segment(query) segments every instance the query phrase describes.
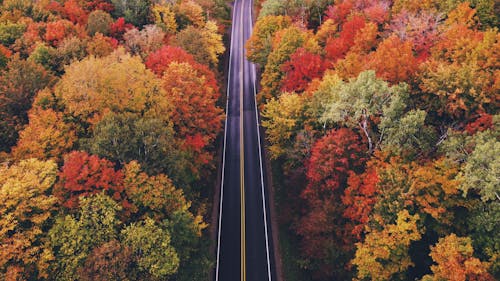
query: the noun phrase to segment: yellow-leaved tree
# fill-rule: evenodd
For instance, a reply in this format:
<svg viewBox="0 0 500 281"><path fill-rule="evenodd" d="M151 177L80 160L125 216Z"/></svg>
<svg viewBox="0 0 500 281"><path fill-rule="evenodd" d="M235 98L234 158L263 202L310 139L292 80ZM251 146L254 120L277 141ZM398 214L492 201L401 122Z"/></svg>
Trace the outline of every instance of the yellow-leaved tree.
<svg viewBox="0 0 500 281"><path fill-rule="evenodd" d="M178 26L175 17L175 13L171 8L171 7L167 5L156 4L152 7L152 11L154 18L155 24L161 28L168 34L174 34L177 30Z"/></svg>
<svg viewBox="0 0 500 281"><path fill-rule="evenodd" d="M28 159L9 167L5 166L0 167L0 280L25 280L36 275L38 265L40 272L49 266L40 261L43 251L42 245L45 239L45 232L49 224L50 219L57 210L58 199L49 193L56 180L57 166L53 161L41 161L34 159Z"/></svg>
<svg viewBox="0 0 500 281"><path fill-rule="evenodd" d="M147 69L139 57L130 55L120 48L109 56L101 58L89 57L79 62L73 63L66 69L66 73L55 87L54 92L66 109L66 113L82 121L94 124L101 120L104 115L111 112L118 113L126 112L140 114L153 114L160 117L168 117L169 106L160 98L163 94L161 83L153 73Z"/></svg>
<svg viewBox="0 0 500 281"><path fill-rule="evenodd" d="M217 66L219 61L218 56L224 52L225 48L222 39L222 35L218 32L218 28L216 23L212 21L207 21L203 27L199 27L189 26L178 33L171 42L172 44L181 48L193 55L196 61L202 64L208 65L213 68Z"/></svg>
<svg viewBox="0 0 500 281"><path fill-rule="evenodd" d="M416 226L419 219L419 215L410 215L406 209L398 213L396 224L386 225L383 230L379 231L376 230L369 233L363 243L357 243L357 248L355 256L352 262L357 268L357 277L362 280L366 278L376 281L391 280L401 280L396 277L405 271L413 264L408 253L409 247L412 241L418 241L421 237L421 230Z"/></svg>
<svg viewBox="0 0 500 281"><path fill-rule="evenodd" d="M270 143L269 150L270 150L271 158L276 159L285 154L287 150L293 147L297 133L302 127L304 122L305 100L305 96L293 93L283 93L280 97L271 99L266 105L262 115L265 119L261 123L266 129L267 138Z"/></svg>

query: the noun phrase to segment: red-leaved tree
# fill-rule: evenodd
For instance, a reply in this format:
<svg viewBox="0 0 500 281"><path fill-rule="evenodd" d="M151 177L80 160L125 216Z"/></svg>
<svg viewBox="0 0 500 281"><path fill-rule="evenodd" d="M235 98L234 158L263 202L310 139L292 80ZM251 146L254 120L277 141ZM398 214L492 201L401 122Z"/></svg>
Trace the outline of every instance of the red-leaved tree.
<svg viewBox="0 0 500 281"><path fill-rule="evenodd" d="M377 185L379 181L378 175L374 165L371 161L371 164L363 174L357 174L351 171L349 172L348 185L342 197L342 202L346 207L342 215L347 219L350 220L349 224L351 225L352 233L358 241L361 239L361 234L363 231L365 226L368 222L373 207L377 200L376 193L377 195Z"/></svg>
<svg viewBox="0 0 500 281"><path fill-rule="evenodd" d="M126 23L124 18L120 16L115 22L111 24L110 29L110 35L114 38L119 40L123 39L123 36L127 30L132 29L134 26L132 24Z"/></svg>
<svg viewBox="0 0 500 281"><path fill-rule="evenodd" d="M466 125L465 130L468 134L472 135L476 133L476 132L480 132L484 131L493 127L493 116L489 114L485 113L483 113L478 116L475 120L471 122Z"/></svg>
<svg viewBox="0 0 500 281"><path fill-rule="evenodd" d="M282 66L282 70L286 73L283 83L282 90L290 92L294 91L297 92L301 92L305 91L308 85L313 79L322 77L323 74L326 69L326 64L323 60L320 55L311 53L304 48L299 48L293 55L292 53L290 60Z"/></svg>
<svg viewBox="0 0 500 281"><path fill-rule="evenodd" d="M333 192L346 185L349 171L354 170L359 170L363 165L366 159L365 153L366 149L359 135L347 128L342 128L337 130L333 130L314 144L311 151L311 156L307 166L307 176L309 183L302 195L305 199L312 198L319 198L333 194Z"/></svg>
<svg viewBox="0 0 500 281"><path fill-rule="evenodd" d="M60 15L65 19L67 19L76 24L84 25L86 22L88 14L82 8L75 0L69 0L63 4L56 1L52 1L48 4L46 8L50 11L56 12Z"/></svg>
<svg viewBox="0 0 500 281"><path fill-rule="evenodd" d="M73 151L65 156L63 165L59 173L59 182L55 187L54 193L61 201L66 208L77 208L79 205L79 197L104 192L115 200L122 203L123 207L128 208L130 207L125 197L123 181L124 177L123 172L115 170L115 165L106 159L102 159L94 155L90 155L85 152Z"/></svg>
<svg viewBox="0 0 500 281"><path fill-rule="evenodd" d="M338 60L344 58L345 55L353 45L355 38L357 34L365 25L365 19L361 16L354 16L342 26L342 29L338 37L330 38L327 42L325 49L326 53L326 58L334 63Z"/></svg>
<svg viewBox="0 0 500 281"><path fill-rule="evenodd" d="M331 6L330 5L326 12L326 18L328 19L332 19L335 23L340 24L344 23L346 21L347 17L351 12L353 8L354 5L353 5L352 1L341 1Z"/></svg>
<svg viewBox="0 0 500 281"><path fill-rule="evenodd" d="M209 86L213 89L218 93L219 91L217 80L214 73L210 70L208 66L197 63L192 55L188 53L180 47L170 46L166 45L160 49L148 55L145 63L146 67L153 71L157 76L162 77L165 71L169 66L172 62L183 63L187 63L199 73L199 75L204 77L208 86Z"/></svg>
<svg viewBox="0 0 500 281"><path fill-rule="evenodd" d="M146 59L145 63L146 67L153 71L153 72L159 76L162 76L164 72L173 61L180 63L184 62L191 64L191 65L195 63L194 57L181 48L179 47L165 45L160 49L150 54Z"/></svg>
<svg viewBox="0 0 500 281"><path fill-rule="evenodd" d="M346 128L341 129L333 130L314 144L311 151L311 156L307 165L307 178L309 182L306 188L302 193L302 198L306 200L304 214L298 221L295 227L296 232L301 238L301 249L304 255L315 269L318 278L326 279L335 276L342 279L347 278L344 264L349 260L354 248L355 237L352 233L352 226L342 215L346 210L341 198L347 183L347 179L350 171L360 172L366 160L365 147L360 136L351 130Z"/></svg>

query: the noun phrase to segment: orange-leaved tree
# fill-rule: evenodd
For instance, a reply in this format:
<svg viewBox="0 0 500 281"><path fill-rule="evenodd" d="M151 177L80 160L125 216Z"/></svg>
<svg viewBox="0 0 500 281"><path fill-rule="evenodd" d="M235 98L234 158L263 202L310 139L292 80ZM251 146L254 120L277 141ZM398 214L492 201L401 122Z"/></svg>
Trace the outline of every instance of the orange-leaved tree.
<svg viewBox="0 0 500 281"><path fill-rule="evenodd" d="M193 151L197 156L195 162L199 164L206 164L210 161L212 156L204 149L211 144L222 128L222 122L224 115L223 110L216 105L219 95L218 91L210 86L207 79L203 76L188 63L180 63L172 62L165 71L162 80L165 93L165 97L172 105L176 105L172 113L172 121L178 137L183 140L187 148Z"/></svg>
<svg viewBox="0 0 500 281"><path fill-rule="evenodd" d="M18 143L12 150L12 155L17 159L26 159L30 158L59 160L62 155L70 151L77 139L75 129L72 124L65 123L63 113L57 112L50 108L44 109L35 106L29 113L29 124L20 133L20 137Z"/></svg>
<svg viewBox="0 0 500 281"><path fill-rule="evenodd" d="M436 264L432 265L431 268L433 274L424 276L423 281L435 281L439 280L462 281L471 280L492 281L496 279L488 273L489 264L481 261L472 254L474 254L474 250L472 246L472 240L468 237L459 237L453 233L445 237L441 238L435 246L431 247L431 251L430 255Z"/></svg>
<svg viewBox="0 0 500 281"><path fill-rule="evenodd" d="M371 54L369 58L369 68L374 69L379 77L389 82L396 84L400 82L408 82L414 75L417 70L418 66L417 60L413 54L412 46L411 42L407 41L406 42L401 40L395 36L391 36L380 43L376 51Z"/></svg>

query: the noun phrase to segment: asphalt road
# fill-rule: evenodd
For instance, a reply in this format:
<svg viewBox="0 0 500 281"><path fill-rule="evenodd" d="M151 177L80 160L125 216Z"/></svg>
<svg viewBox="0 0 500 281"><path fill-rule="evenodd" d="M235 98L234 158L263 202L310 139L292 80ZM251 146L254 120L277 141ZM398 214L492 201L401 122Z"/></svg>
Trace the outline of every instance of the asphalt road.
<svg viewBox="0 0 500 281"><path fill-rule="evenodd" d="M227 115L225 131L221 191L221 197L219 209L217 260L215 277L217 281L235 281L239 280L260 281L276 280L274 257L269 216L268 197L265 172L262 161L262 140L260 134L258 122L258 114L255 98L255 66L246 60L244 46L252 31L252 0L235 0L233 8L233 18L229 67Z"/></svg>

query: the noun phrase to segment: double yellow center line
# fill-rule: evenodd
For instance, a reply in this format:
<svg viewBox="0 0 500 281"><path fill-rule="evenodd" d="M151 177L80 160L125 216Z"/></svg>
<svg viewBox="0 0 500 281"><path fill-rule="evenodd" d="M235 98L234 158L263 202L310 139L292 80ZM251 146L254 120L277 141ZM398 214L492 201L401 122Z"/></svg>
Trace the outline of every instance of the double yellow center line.
<svg viewBox="0 0 500 281"><path fill-rule="evenodd" d="M240 22L240 39L241 37L240 45L241 43L240 52L240 73L239 77L240 81L240 190L241 212L241 223L240 227L241 235L241 281L246 281L246 247L245 206L245 196L244 173L244 132L243 128L244 124L243 119L244 111L243 109L244 105L243 101L244 95L244 42L243 17L243 1L239 4L241 5Z"/></svg>

